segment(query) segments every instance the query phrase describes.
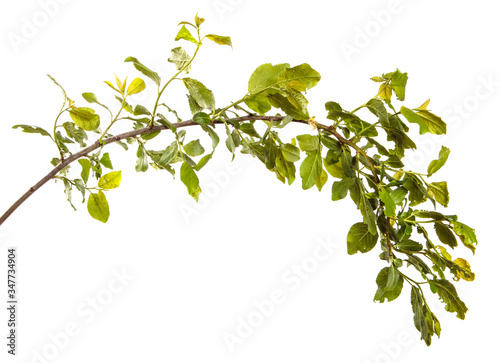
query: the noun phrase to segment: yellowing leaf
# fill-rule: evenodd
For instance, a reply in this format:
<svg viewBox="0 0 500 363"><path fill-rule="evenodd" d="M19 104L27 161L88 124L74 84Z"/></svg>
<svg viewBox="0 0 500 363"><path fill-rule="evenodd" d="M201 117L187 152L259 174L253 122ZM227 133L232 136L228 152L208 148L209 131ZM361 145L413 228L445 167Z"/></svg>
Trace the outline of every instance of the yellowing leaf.
<svg viewBox="0 0 500 363"><path fill-rule="evenodd" d="M115 171L106 174L101 177L98 182L98 186L103 189L113 189L119 187L121 182L121 171Z"/></svg>
<svg viewBox="0 0 500 363"><path fill-rule="evenodd" d="M379 97L389 102L391 101L392 93L392 89L387 82L382 84L381 85L379 89L378 96Z"/></svg>
<svg viewBox="0 0 500 363"><path fill-rule="evenodd" d="M464 259L460 258L457 258L457 259L453 261L456 265L460 267L461 270L456 271L456 281L460 280L460 278L461 278L467 281L474 281L475 277L475 274L471 271L471 267L469 263Z"/></svg>
<svg viewBox="0 0 500 363"><path fill-rule="evenodd" d="M136 94L141 92L146 88L146 84L145 83L142 79L138 78L135 78L131 83L127 91L127 95L131 95Z"/></svg>

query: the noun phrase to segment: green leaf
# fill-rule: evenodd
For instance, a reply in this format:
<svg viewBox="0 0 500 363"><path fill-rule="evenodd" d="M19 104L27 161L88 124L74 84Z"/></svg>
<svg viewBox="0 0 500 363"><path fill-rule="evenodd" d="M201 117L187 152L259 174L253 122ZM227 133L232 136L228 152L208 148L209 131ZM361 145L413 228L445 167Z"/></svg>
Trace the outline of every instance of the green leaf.
<svg viewBox="0 0 500 363"><path fill-rule="evenodd" d="M82 167L81 177L84 182L87 183L88 181L89 176L91 167L91 164L89 160L87 159L79 159L78 161Z"/></svg>
<svg viewBox="0 0 500 363"><path fill-rule="evenodd" d="M203 112L197 112L193 117L193 121L197 123L202 125L206 125L210 124L211 120L210 116L207 114Z"/></svg>
<svg viewBox="0 0 500 363"><path fill-rule="evenodd" d="M404 187L400 187L396 189L391 191L390 193L391 197L396 205L402 205L402 203L404 199L408 192Z"/></svg>
<svg viewBox="0 0 500 363"><path fill-rule="evenodd" d="M368 226L364 223L359 222L353 225L350 229L347 236L347 246L348 254L352 255L358 252L364 253L368 252L374 248L377 242L378 238L378 234L371 234L368 230Z"/></svg>
<svg viewBox="0 0 500 363"><path fill-rule="evenodd" d="M428 177L437 172L446 162L450 153L450 149L444 146L442 146L442 147L439 154L438 159L434 160L429 164L427 172L428 172Z"/></svg>
<svg viewBox="0 0 500 363"><path fill-rule="evenodd" d="M388 303L389 302L394 300L400 296L404 283L404 279L399 276L399 271L392 264L391 267L386 267L381 270L377 276L376 281L378 288L374 297L374 301L378 301L383 304L387 298Z"/></svg>
<svg viewBox="0 0 500 363"><path fill-rule="evenodd" d="M400 72L398 68L392 75L390 84L396 95L398 100L403 101L404 101L405 97L405 90L408 78L408 74Z"/></svg>
<svg viewBox="0 0 500 363"><path fill-rule="evenodd" d="M161 79L157 73L151 70L138 61L136 58L132 57L127 57L124 62L132 62L135 68L146 76L151 79L160 87Z"/></svg>
<svg viewBox="0 0 500 363"><path fill-rule="evenodd" d="M220 45L227 45L232 47L232 45L231 38L227 36L222 36L211 34L206 35L206 39L207 37L210 41L211 40Z"/></svg>
<svg viewBox="0 0 500 363"><path fill-rule="evenodd" d="M182 70L180 69L186 68L183 70L187 73L186 74L190 72L191 68L190 62L191 58L187 52L181 47L177 47L171 50L172 55L169 59L168 57L168 62L174 63L176 67L177 70Z"/></svg>
<svg viewBox="0 0 500 363"><path fill-rule="evenodd" d="M326 136L321 136L321 143L330 150L332 150L340 155L342 148L339 142L335 140L330 137Z"/></svg>
<svg viewBox="0 0 500 363"><path fill-rule="evenodd" d="M420 243L407 239L409 240L404 240L397 243L396 247L399 249L404 251L417 252L422 251L423 247Z"/></svg>
<svg viewBox="0 0 500 363"><path fill-rule="evenodd" d="M417 217L424 218L429 218L438 221L448 219L443 214L438 212L432 211L415 210L412 214Z"/></svg>
<svg viewBox="0 0 500 363"><path fill-rule="evenodd" d="M341 164L344 175L348 176L349 177L354 177L355 173L352 167L352 157L350 153L349 149L345 148L347 149L343 149L343 151L341 155Z"/></svg>
<svg viewBox="0 0 500 363"><path fill-rule="evenodd" d="M100 160L100 163L104 166L109 169L113 169L112 163L109 156L109 153L104 153Z"/></svg>
<svg viewBox="0 0 500 363"><path fill-rule="evenodd" d="M322 160L320 152L316 150L317 151L311 151L307 157L305 158L300 167L300 175L302 179L302 189L306 190L314 186L316 178L320 177L322 172Z"/></svg>
<svg viewBox="0 0 500 363"><path fill-rule="evenodd" d="M403 180L403 184L405 189L409 191L409 195L408 198L410 202L410 206L414 206L422 203L427 200L426 194L427 192L424 187L421 181L417 178L409 174L406 174Z"/></svg>
<svg viewBox="0 0 500 363"><path fill-rule="evenodd" d="M384 187L380 192L379 197L380 195L380 198L384 204L385 208L384 209L384 214L388 217L392 217L396 215L396 204L392 198L390 192L388 192Z"/></svg>
<svg viewBox="0 0 500 363"><path fill-rule="evenodd" d="M271 63L267 63L260 66L254 71L249 80L248 86L248 90L251 95L254 95L268 89L272 86L276 86L279 77L290 65L286 63L283 64L273 65ZM277 90L273 91L277 93Z"/></svg>
<svg viewBox="0 0 500 363"><path fill-rule="evenodd" d="M121 171L116 171L105 174L101 177L98 182L98 186L101 188L106 190L118 188L120 186L121 180Z"/></svg>
<svg viewBox="0 0 500 363"><path fill-rule="evenodd" d="M86 131L93 131L97 129L100 124L100 119L99 115L95 114L95 111L89 108L83 107L78 107L72 106L69 112L71 117L75 124L81 128Z"/></svg>
<svg viewBox="0 0 500 363"><path fill-rule="evenodd" d="M88 200L87 204L87 208L90 215L95 219L104 223L108 221L110 213L109 210L109 205L106 198L104 193L100 190L97 194L91 194Z"/></svg>
<svg viewBox="0 0 500 363"><path fill-rule="evenodd" d="M289 143L285 144L286 145L281 146L281 150L286 161L291 162L295 162L300 160L300 149L295 146Z"/></svg>
<svg viewBox="0 0 500 363"><path fill-rule="evenodd" d="M451 230L447 226L442 223L438 222L434 224L434 229L435 227L436 234L442 243L448 245L453 248L458 246L458 244L455 236Z"/></svg>
<svg viewBox="0 0 500 363"><path fill-rule="evenodd" d="M457 317L463 320L468 309L464 303L458 296L455 286L447 280L435 280L431 283L437 288L437 292L441 299L445 304L445 309L449 312L457 312Z"/></svg>
<svg viewBox="0 0 500 363"><path fill-rule="evenodd" d="M135 168L137 172L143 172L147 171L148 167L148 158L146 150L143 145L144 144L139 144L138 149L136 155L138 157Z"/></svg>
<svg viewBox="0 0 500 363"><path fill-rule="evenodd" d="M162 166L165 167L178 155L178 142L174 141L164 150L160 158L157 163Z"/></svg>
<svg viewBox="0 0 500 363"><path fill-rule="evenodd" d="M249 135L253 137L260 138L260 136L255 129L253 124L249 123L243 123L241 124L240 125L240 130L248 135Z"/></svg>
<svg viewBox="0 0 500 363"><path fill-rule="evenodd" d="M355 178L353 177L348 177L338 181L334 182L332 186L332 200L335 201L343 199L347 196L348 191L351 185L355 182Z"/></svg>
<svg viewBox="0 0 500 363"><path fill-rule="evenodd" d="M209 109L207 110L213 111L215 107L215 101L214 96L212 91L208 89L200 82L194 79L188 78L184 78L183 81L191 96L196 102L200 106L204 109Z"/></svg>
<svg viewBox="0 0 500 363"><path fill-rule="evenodd" d="M440 327L438 319L433 319L429 325L429 320L427 317L431 316L431 317L435 318L425 303L423 296L418 287L412 286L411 297L411 302L412 308L414 315L414 323L417 330L421 332L421 339L424 340L428 347L431 343L431 337L434 333L435 328L437 333L440 331Z"/></svg>
<svg viewBox="0 0 500 363"><path fill-rule="evenodd" d="M430 196L435 198L436 201L445 207L447 207L447 206L449 202L449 195L446 181L442 181L444 182L437 182L431 183L428 187L428 192Z"/></svg>
<svg viewBox="0 0 500 363"><path fill-rule="evenodd" d="M313 87L320 81L321 77L318 72L311 68L309 64L305 63L291 68L286 68L284 72L279 76L278 81L279 85L286 88L286 89L290 89L298 92L302 92Z"/></svg>
<svg viewBox="0 0 500 363"><path fill-rule="evenodd" d="M457 234L463 243L467 248L471 249L474 254L476 248L475 246L478 242L475 234L475 230L472 228L462 223L457 221L453 221L452 223L454 232Z"/></svg>
<svg viewBox="0 0 500 363"><path fill-rule="evenodd" d="M371 204L367 199L364 193L361 191L358 207L360 210L363 217L363 221L368 227L369 232L374 235L378 234L377 233L376 217ZM358 182L361 186L361 183L358 178Z"/></svg>
<svg viewBox="0 0 500 363"><path fill-rule="evenodd" d="M266 114L267 112L271 110L272 106L267 97L267 96L261 94L257 94L245 98L245 104L252 110L262 115Z"/></svg>
<svg viewBox="0 0 500 363"><path fill-rule="evenodd" d="M88 139L86 132L82 129L78 127L72 122L64 122L63 126L68 136L73 139L79 143L80 147L86 147L86 143L83 141Z"/></svg>
<svg viewBox="0 0 500 363"><path fill-rule="evenodd" d="M418 116L422 118L426 124L430 133L438 135L445 134L446 134L446 124L441 118L430 112L426 110L418 110L417 112Z"/></svg>
<svg viewBox="0 0 500 363"><path fill-rule="evenodd" d="M383 102L381 100L377 99L372 99L366 103L366 107L375 115L379 118L380 124L385 126L389 125L389 121L388 114Z"/></svg>
<svg viewBox="0 0 500 363"><path fill-rule="evenodd" d="M208 133L212 141L212 147L214 151L216 147L217 147L220 141L220 139L217 133L210 127L203 125L201 126L204 131Z"/></svg>
<svg viewBox="0 0 500 363"><path fill-rule="evenodd" d="M313 151L317 151L319 148L319 139L317 135L304 134L302 135L298 135L296 138L299 143L299 146L302 151L308 152Z"/></svg>
<svg viewBox="0 0 500 363"><path fill-rule="evenodd" d="M201 189L199 185L199 180L193 168L185 160L181 166L180 175L181 181L185 184L188 190L189 195L191 195L197 202L201 193Z"/></svg>
<svg viewBox="0 0 500 363"><path fill-rule="evenodd" d="M200 143L199 139L196 140L192 141L185 145L184 146L184 151L190 156L195 157L201 155L206 151Z"/></svg>
<svg viewBox="0 0 500 363"><path fill-rule="evenodd" d="M419 125L420 129L419 133L422 134L429 132L429 129L425 120L416 113L413 111L409 109L404 106L401 107L401 112L406 119L411 123L415 123Z"/></svg>
<svg viewBox="0 0 500 363"><path fill-rule="evenodd" d="M286 98L280 94L273 94L266 97L269 101L272 106L281 109L285 114L289 115L295 119L301 120L305 120L309 119L308 113L301 110L297 108Z"/></svg>
<svg viewBox="0 0 500 363"><path fill-rule="evenodd" d="M194 38L188 29L187 29L184 24L179 31L175 39L175 41L182 39L192 42L197 45L198 45L198 41Z"/></svg>
<svg viewBox="0 0 500 363"><path fill-rule="evenodd" d="M139 78L135 78L130 84L127 91L127 95L131 95L139 93L145 90L146 86L145 82L141 79Z"/></svg>
<svg viewBox="0 0 500 363"><path fill-rule="evenodd" d="M42 128L35 126L26 125L20 124L21 125L16 125L11 128L15 129L20 128L22 129L22 132L29 133L40 134L44 136L47 136L52 138L50 134L45 130Z"/></svg>

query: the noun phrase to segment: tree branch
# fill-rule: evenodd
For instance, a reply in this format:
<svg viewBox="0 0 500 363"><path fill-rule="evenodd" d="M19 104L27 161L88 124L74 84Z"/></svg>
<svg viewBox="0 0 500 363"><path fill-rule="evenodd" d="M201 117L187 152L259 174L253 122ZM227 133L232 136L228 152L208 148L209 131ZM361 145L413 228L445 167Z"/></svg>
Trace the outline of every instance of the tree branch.
<svg viewBox="0 0 500 363"><path fill-rule="evenodd" d="M142 128L143 129L133 130L98 141L87 147L71 155L65 159L34 185L15 202L0 218L0 226L4 223L16 209L20 206L33 194L46 183L57 175L60 171L73 162L87 155L91 152L101 147L130 137L134 137L156 131L170 130L169 127L162 125L155 126ZM277 121L281 121L285 118L281 116L269 116L249 115L246 116L227 119L227 121L239 123L245 121L254 120ZM367 157L365 152L355 144L343 137L330 127L321 124L317 124L318 127L329 132L333 135L341 142L353 148ZM200 126L191 119L172 124L175 128L179 128L191 126ZM298 120L294 119L293 122L305 124L309 124L307 120ZM379 179L372 164L372 171L376 180ZM212 124L221 124L222 121L215 120Z"/></svg>

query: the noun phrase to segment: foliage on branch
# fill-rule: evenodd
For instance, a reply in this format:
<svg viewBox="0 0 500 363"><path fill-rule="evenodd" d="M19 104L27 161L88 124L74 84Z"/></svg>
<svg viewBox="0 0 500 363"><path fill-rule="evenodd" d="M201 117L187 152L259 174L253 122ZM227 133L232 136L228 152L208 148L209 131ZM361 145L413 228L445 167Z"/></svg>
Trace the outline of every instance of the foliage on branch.
<svg viewBox="0 0 500 363"><path fill-rule="evenodd" d="M347 251L350 255L369 252L378 245L381 250L379 258L387 263L377 276L374 300L382 303L399 297L405 284L411 289L410 298L415 326L428 346L434 334L440 336L441 326L423 295L425 285L443 301L447 310L463 320L467 309L450 279L472 281L475 275L464 258L453 258L450 253L461 243L474 253L477 242L473 229L459 221L457 216L436 211L437 206L447 207L450 198L446 181L428 181L447 161L450 150L443 146L436 160L431 162L426 174L405 170L403 161L406 151L418 147L408 135L410 127L418 127L420 134L429 133L439 135L446 133L446 123L429 110L429 100L417 107L395 104L404 101L408 75L398 70L371 79L379 85L375 97L350 112L335 101L326 102L326 119L320 122L309 115L305 93L320 81L320 74L308 64L292 66L286 63L261 65L250 76L247 92L237 101L223 108L217 108L214 93L201 82L187 76L203 43L208 41L233 47L230 37L209 34L201 37L200 27L205 20L196 16L194 23L184 21L174 41L184 41L196 48L190 53L181 47L174 48L168 61L175 65L176 73L166 82L154 71L132 56L125 59L146 78L121 79L115 75L114 82L105 81L114 93L118 106L105 106L94 93L83 93L84 105L69 98L62 86L51 76L52 81L62 89L64 101L50 132L38 126L15 125L24 132L42 135L54 143L58 153L52 160L54 170L27 192L0 220L0 225L25 199L51 178L62 180L66 197L72 207L73 191L80 192L91 217L106 223L111 213L105 194L120 186L122 172L113 170L110 154L102 151L108 144L116 142L126 150L134 147L137 173L150 169L165 170L174 176L178 173L189 194L196 200L203 191L197 175L211 159L220 142L220 137L215 130L217 125L223 125L225 146L234 157L237 150L256 158L283 183L292 184L299 174L303 189L316 188L321 191L331 178L331 199L335 201L350 197L361 213L360 220L351 227L347 235ZM192 118L183 122L175 110L161 101L163 93L173 82L186 89ZM293 122L308 125L314 131L297 136L290 141L280 138L280 130ZM188 141L184 127L198 125L211 139L211 147L203 146L199 139ZM134 96L147 88L156 87L156 100L148 106L135 103ZM152 149L148 143L164 130L172 134L172 141L159 150ZM118 122L129 126L127 132L115 135L110 132ZM365 109L373 114L373 121L362 119L357 112ZM421 209L424 202L432 203L433 210ZM279 115L265 115L274 109L279 110ZM255 128L256 122L262 122L265 127ZM88 106L98 107L103 116ZM78 164L70 169L70 164L77 160Z"/></svg>

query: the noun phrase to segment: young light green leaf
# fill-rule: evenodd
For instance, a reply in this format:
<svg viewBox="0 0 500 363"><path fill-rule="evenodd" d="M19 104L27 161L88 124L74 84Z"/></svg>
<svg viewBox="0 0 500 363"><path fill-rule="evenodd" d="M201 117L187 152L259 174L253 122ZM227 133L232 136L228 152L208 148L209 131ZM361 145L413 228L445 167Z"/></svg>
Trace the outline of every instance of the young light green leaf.
<svg viewBox="0 0 500 363"><path fill-rule="evenodd" d="M384 213L387 217L391 217L395 216L396 212L396 204L392 198L391 194L384 187L380 192L379 194L380 198L384 204L385 208L384 209Z"/></svg>
<svg viewBox="0 0 500 363"><path fill-rule="evenodd" d="M326 183L328 180L328 175L325 170L322 169L320 176L318 176L315 180L315 184L319 191L321 191L323 187Z"/></svg>
<svg viewBox="0 0 500 363"><path fill-rule="evenodd" d="M88 102L91 103L95 103L107 109L107 107L98 101L98 100L95 94L93 93L82 93L82 97Z"/></svg>
<svg viewBox="0 0 500 363"><path fill-rule="evenodd" d="M108 221L110 214L109 209L109 205L106 198L104 193L100 189L97 194L91 194L88 200L87 204L87 208L90 215L95 219L104 223Z"/></svg>
<svg viewBox="0 0 500 363"><path fill-rule="evenodd" d="M101 165L102 165L109 169L113 169L112 163L110 158L109 153L104 153L100 160Z"/></svg>
<svg viewBox="0 0 500 363"><path fill-rule="evenodd" d="M286 68L284 72L279 76L278 81L279 86L299 92L302 92L313 87L320 81L321 77L319 73L313 69L312 70L311 65L305 63L291 68Z"/></svg>
<svg viewBox="0 0 500 363"><path fill-rule="evenodd" d="M87 159L79 159L78 161L82 167L81 177L84 182L87 183L88 181L89 176L91 167L91 162Z"/></svg>
<svg viewBox="0 0 500 363"><path fill-rule="evenodd" d="M256 94L245 98L245 104L252 110L262 115L266 114L272 108L271 104L266 96L262 94Z"/></svg>
<svg viewBox="0 0 500 363"><path fill-rule="evenodd" d="M266 91L273 92L277 92L277 90L272 91L270 88L277 85L278 79L281 74L288 68L291 66L288 63L273 65L271 63L267 63L260 66L254 71L249 80L248 86L248 90L250 94L254 95L261 92Z"/></svg>
<svg viewBox="0 0 500 363"><path fill-rule="evenodd" d="M301 150L307 152L319 150L319 137L316 135L305 134L301 135L298 135L296 138L299 143L299 146Z"/></svg>
<svg viewBox="0 0 500 363"><path fill-rule="evenodd" d="M191 195L197 202L201 193L201 189L199 185L199 180L193 168L185 160L181 166L180 175L181 181L184 183L188 190L189 195Z"/></svg>
<svg viewBox="0 0 500 363"><path fill-rule="evenodd" d="M450 153L450 149L444 146L442 146L442 147L439 154L438 159L431 161L431 162L428 167L428 175L429 177L440 169L446 162Z"/></svg>
<svg viewBox="0 0 500 363"><path fill-rule="evenodd" d="M118 188L120 186L121 180L121 171L115 171L106 174L102 176L101 177L98 182L98 186L101 188L106 190Z"/></svg>
<svg viewBox="0 0 500 363"><path fill-rule="evenodd" d="M286 144L281 146L281 149L285 160L292 163L300 160L300 149L295 146L289 143Z"/></svg>
<svg viewBox="0 0 500 363"><path fill-rule="evenodd" d="M190 156L195 157L203 154L205 151L203 147L200 143L199 139L192 141L185 145L184 146L184 151Z"/></svg>
<svg viewBox="0 0 500 363"><path fill-rule="evenodd" d="M160 87L161 79L157 73L151 70L138 61L135 57L127 57L124 62L132 62L135 68L146 76L151 79Z"/></svg>
<svg viewBox="0 0 500 363"><path fill-rule="evenodd" d="M183 81L191 96L196 102L200 106L204 109L209 109L207 110L213 111L215 107L215 101L214 96L212 91L208 89L200 82L194 79L188 78L184 78Z"/></svg>
<svg viewBox="0 0 500 363"><path fill-rule="evenodd" d="M408 78L408 74L407 73L403 73L397 69L392 75L390 84L396 95L398 100L403 101L404 101L405 97L405 90Z"/></svg>
<svg viewBox="0 0 500 363"><path fill-rule="evenodd" d="M100 118L98 114L95 114L95 111L92 109L84 107L77 107L73 106L69 112L72 119L75 124L81 128L86 131L94 131L99 127L100 123Z"/></svg>
<svg viewBox="0 0 500 363"><path fill-rule="evenodd" d="M374 248L377 242L378 238L378 233L374 234L371 234L368 229L368 226L364 223L359 222L353 225L350 229L347 236L347 246L348 254L352 255L358 252L364 253L368 252Z"/></svg>
<svg viewBox="0 0 500 363"><path fill-rule="evenodd" d="M191 69L191 65L190 64L191 58L187 52L181 47L177 47L171 50L172 54L170 58L168 58L168 61L175 64L177 70L185 69L184 70L184 71L187 75L189 73Z"/></svg>
<svg viewBox="0 0 500 363"><path fill-rule="evenodd" d="M212 34L208 34L207 36L206 34L206 38L213 41L218 44L223 45L228 45L232 47L232 45L231 38L227 36L221 36Z"/></svg>
<svg viewBox="0 0 500 363"><path fill-rule="evenodd" d="M179 31L175 39L175 41L182 39L192 42L198 45L198 41L194 38L188 29L187 29L184 24Z"/></svg>
<svg viewBox="0 0 500 363"><path fill-rule="evenodd" d="M146 86L145 82L141 79L139 78L135 78L130 84L127 91L127 95L131 95L139 93L145 90Z"/></svg>
<svg viewBox="0 0 500 363"><path fill-rule="evenodd" d="M322 160L320 152L318 150L309 152L309 155L305 158L300 167L300 175L302 179L302 187L305 191L315 185L316 178L320 177L322 172Z"/></svg>

